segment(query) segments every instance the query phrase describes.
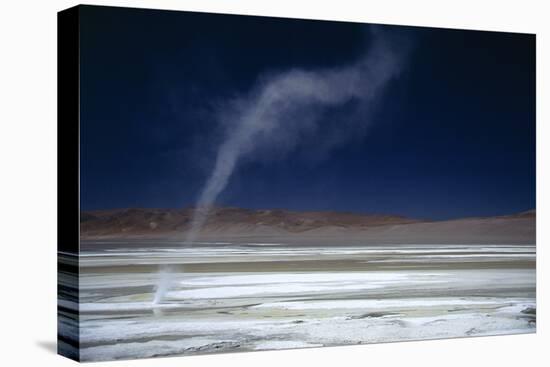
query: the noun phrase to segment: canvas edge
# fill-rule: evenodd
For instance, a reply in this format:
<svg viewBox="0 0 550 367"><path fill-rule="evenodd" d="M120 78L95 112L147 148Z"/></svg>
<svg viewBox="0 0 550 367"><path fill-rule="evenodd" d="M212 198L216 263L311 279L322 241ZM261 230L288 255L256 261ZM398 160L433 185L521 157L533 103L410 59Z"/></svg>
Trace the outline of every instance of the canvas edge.
<svg viewBox="0 0 550 367"><path fill-rule="evenodd" d="M80 7L76 6L57 13L57 137L57 162L58 166L57 177L57 203L58 207L57 216L57 280L58 301L57 308L57 353L76 361L80 361L79 313L78 309L79 291L79 208L80 204L79 191L79 170L80 148L79 135L80 131L79 110L80 89L79 76L79 21ZM63 297L77 307L68 307L60 301Z"/></svg>

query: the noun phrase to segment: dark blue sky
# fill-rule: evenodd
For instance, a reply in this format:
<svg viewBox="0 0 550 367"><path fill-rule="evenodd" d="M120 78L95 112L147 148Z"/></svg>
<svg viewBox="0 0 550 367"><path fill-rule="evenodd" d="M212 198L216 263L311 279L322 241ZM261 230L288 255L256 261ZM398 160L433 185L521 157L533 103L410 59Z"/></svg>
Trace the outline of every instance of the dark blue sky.
<svg viewBox="0 0 550 367"><path fill-rule="evenodd" d="M404 27L399 27L414 46L402 73L388 85L376 103L367 133L338 146L321 157L306 153L315 149L315 141L304 142L297 150L279 159L246 160L238 167L217 204L253 208L283 208L301 210L337 210L399 214L413 217L438 219L515 213L535 207L535 39L533 35ZM124 207L181 207L193 205L212 167L222 132L213 111L227 99L248 92L263 73L294 68L312 70L345 65L355 61L369 44L368 26L354 23L312 21L114 8L82 7L81 17L81 208L85 210Z"/></svg>

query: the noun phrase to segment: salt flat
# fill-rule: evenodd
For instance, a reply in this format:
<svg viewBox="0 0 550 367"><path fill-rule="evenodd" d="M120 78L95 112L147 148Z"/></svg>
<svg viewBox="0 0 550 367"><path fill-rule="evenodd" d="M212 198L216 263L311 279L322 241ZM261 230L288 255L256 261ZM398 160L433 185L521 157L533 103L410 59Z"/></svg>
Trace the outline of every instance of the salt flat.
<svg viewBox="0 0 550 367"><path fill-rule="evenodd" d="M431 244L383 245L293 246L280 243L197 243L190 245L172 242L130 242L126 240L98 245L89 242L80 258L80 333L81 359L87 361L134 358L152 356L341 345L393 341L535 332L536 311L535 294L535 245L437 245ZM154 291L160 275L158 271L162 265L170 265L170 279L166 295L161 303L153 304ZM60 299L60 306L69 311L78 308L76 300ZM60 333L69 339L76 337L61 323Z"/></svg>

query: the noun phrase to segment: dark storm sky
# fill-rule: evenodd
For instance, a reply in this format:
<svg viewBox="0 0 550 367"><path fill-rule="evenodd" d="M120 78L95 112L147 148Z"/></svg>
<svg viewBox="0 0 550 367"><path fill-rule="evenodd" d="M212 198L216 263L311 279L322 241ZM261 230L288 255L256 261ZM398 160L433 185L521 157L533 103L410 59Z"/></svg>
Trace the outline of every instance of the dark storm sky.
<svg viewBox="0 0 550 367"><path fill-rule="evenodd" d="M535 38L531 35L401 27L413 46L401 75L392 81L377 100L365 135L338 146L323 156L313 157L301 148L277 159L246 160L239 165L225 190L218 199L217 204L253 208L283 208L301 210L337 210L399 214L413 217L437 219L514 213L535 207ZM83 7L81 14L81 209L86 210L125 207L181 207L193 205L212 167L223 132L212 111L229 98L246 93L263 73L294 68L314 70L345 65L356 60L369 44L368 26L358 24L109 8ZM304 147L315 147L310 140Z"/></svg>

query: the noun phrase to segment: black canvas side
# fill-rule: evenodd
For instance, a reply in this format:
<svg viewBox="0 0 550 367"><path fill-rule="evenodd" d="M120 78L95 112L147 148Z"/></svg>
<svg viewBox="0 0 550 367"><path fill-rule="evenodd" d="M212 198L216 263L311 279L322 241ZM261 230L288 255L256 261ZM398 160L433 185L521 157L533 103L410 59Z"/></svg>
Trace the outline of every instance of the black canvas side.
<svg viewBox="0 0 550 367"><path fill-rule="evenodd" d="M79 326L79 284L78 280L79 272L79 143L79 7L74 7L58 13L58 65L58 131L57 135L58 139L57 159L58 167L58 223L57 228L58 254L58 354L78 361L80 357Z"/></svg>

